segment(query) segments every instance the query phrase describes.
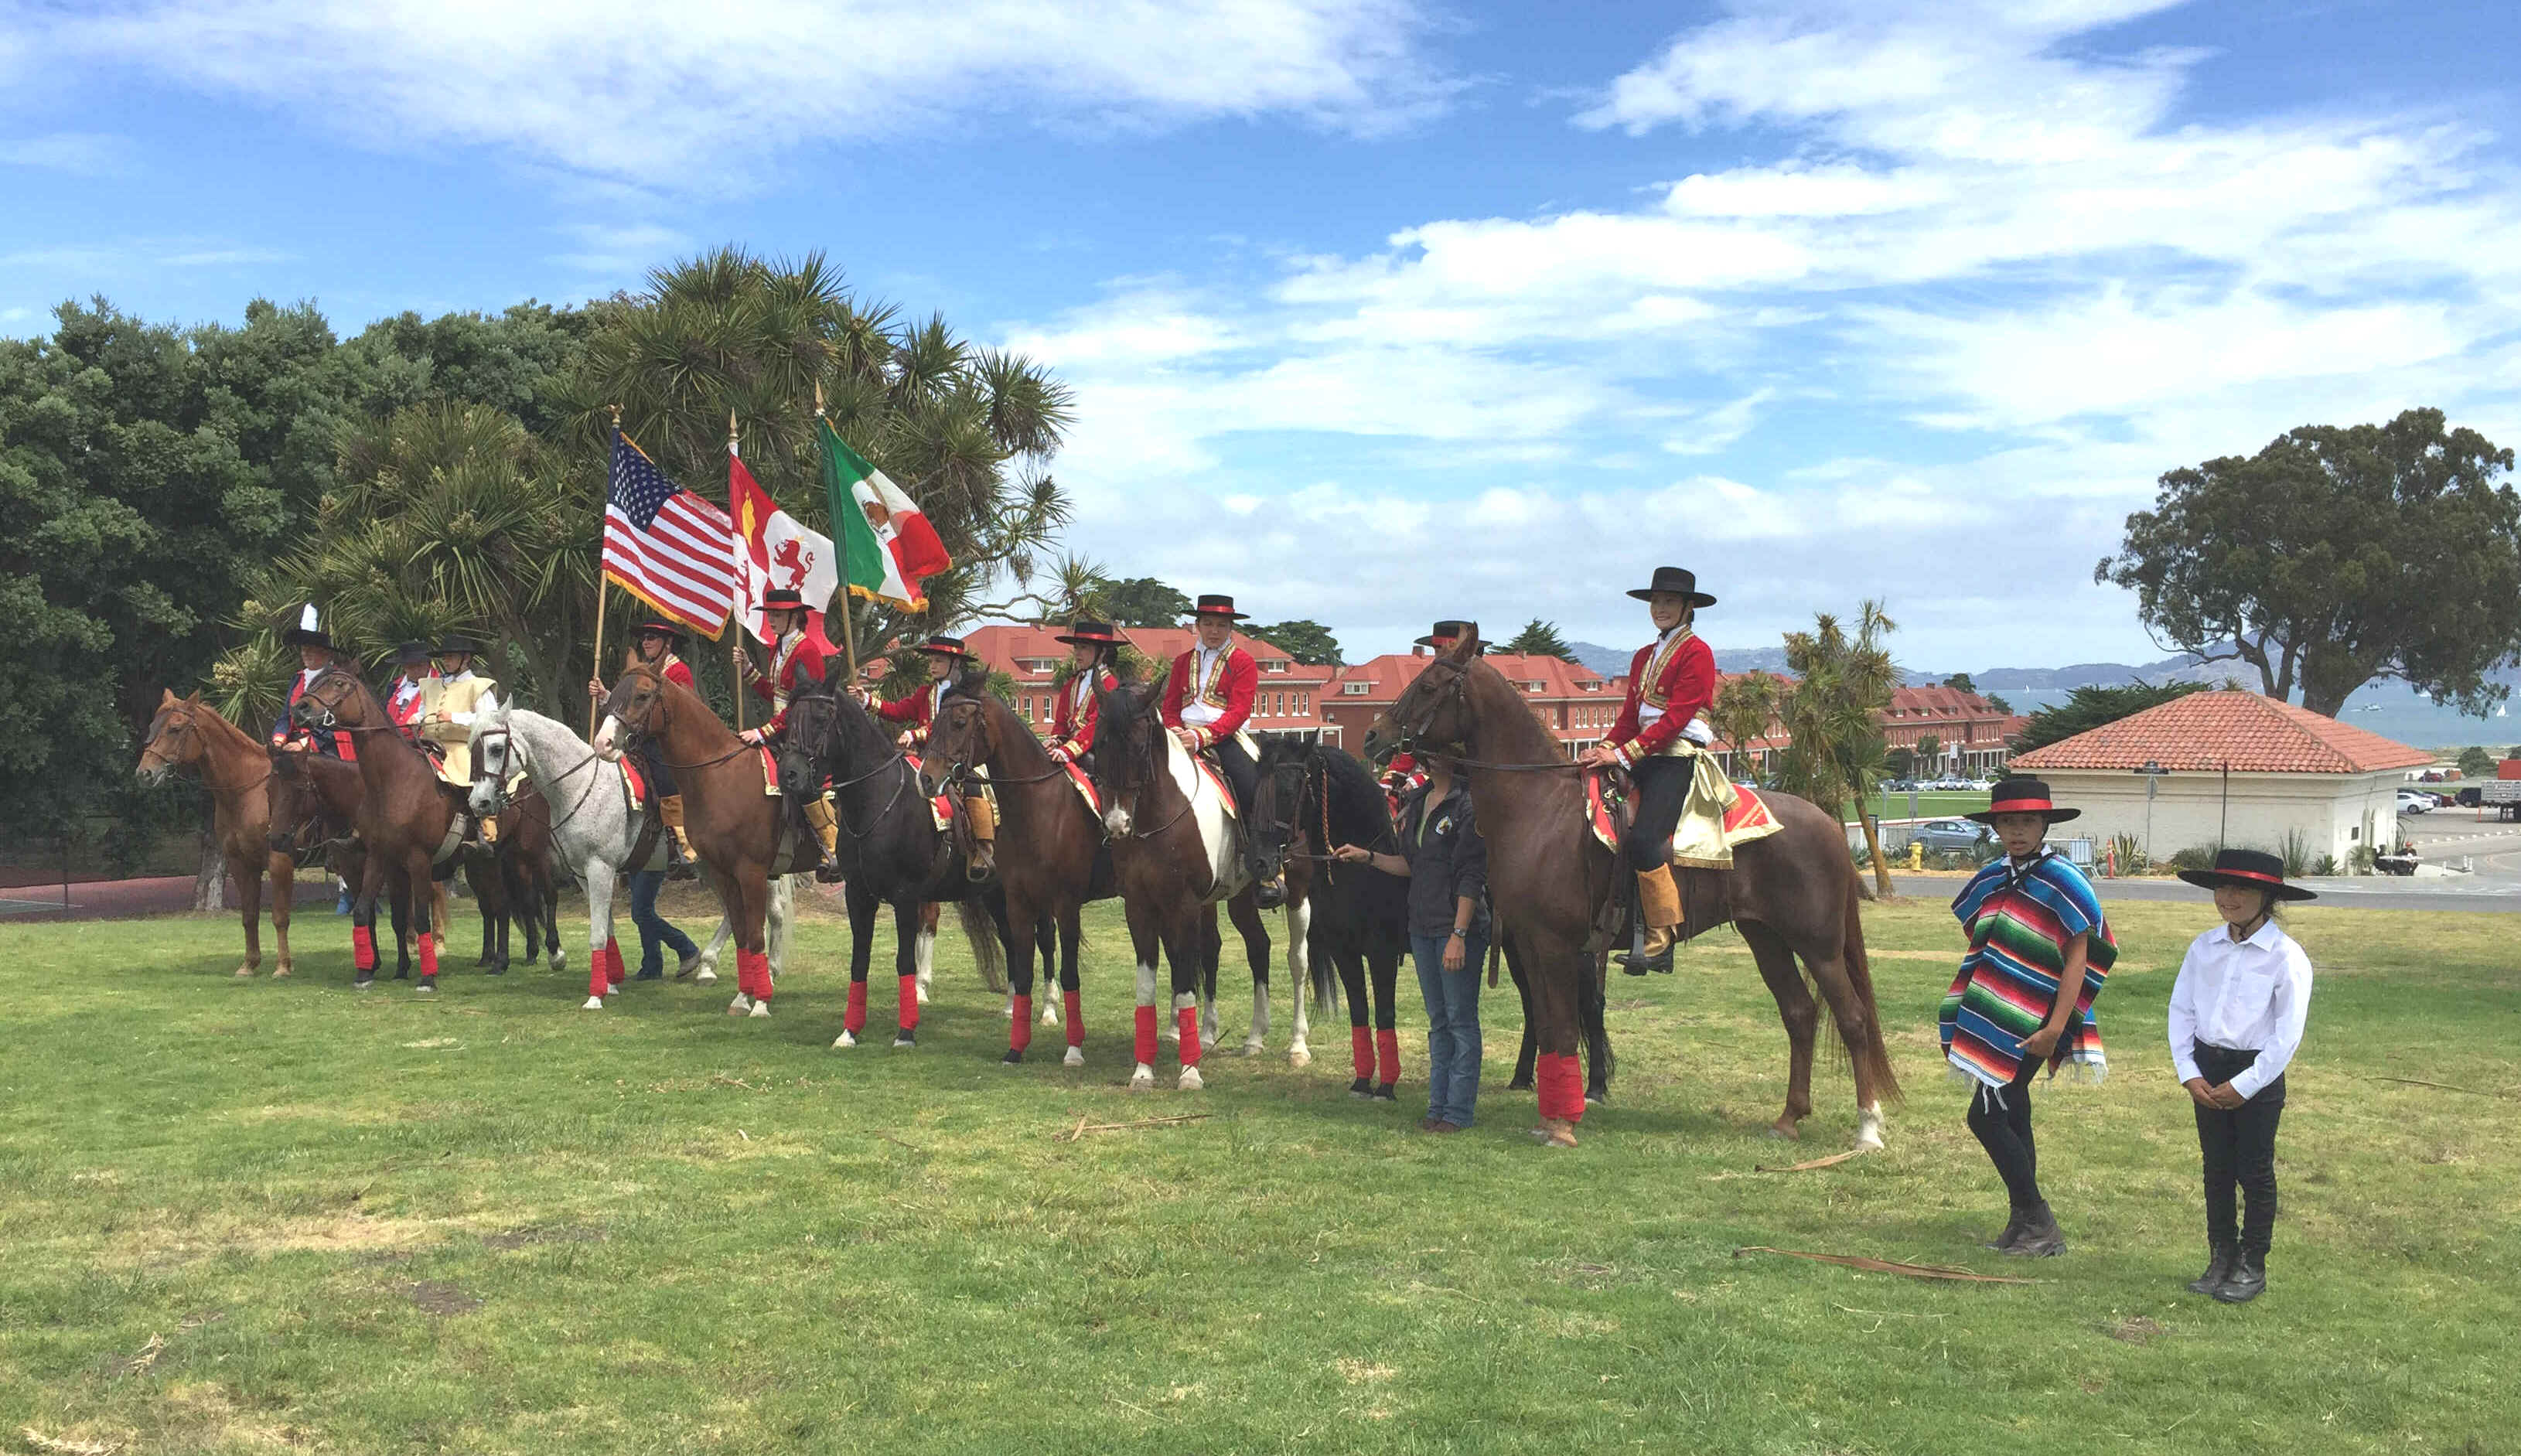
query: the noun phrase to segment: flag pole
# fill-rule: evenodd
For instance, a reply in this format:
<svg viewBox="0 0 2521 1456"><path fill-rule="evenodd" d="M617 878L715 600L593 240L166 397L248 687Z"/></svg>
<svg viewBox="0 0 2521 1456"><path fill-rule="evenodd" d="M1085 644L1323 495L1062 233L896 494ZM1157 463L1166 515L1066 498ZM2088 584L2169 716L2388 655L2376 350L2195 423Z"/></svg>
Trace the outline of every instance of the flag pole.
<svg viewBox="0 0 2521 1456"><path fill-rule="evenodd" d="M600 682L602 673L606 596L606 579L602 565L602 553L599 545L598 592L595 613L593 676ZM600 703L590 698L588 738L591 743L596 735ZM618 403L610 406L613 428L617 436L615 448L619 448L621 408ZM609 505L609 466L607 496Z"/></svg>
<svg viewBox="0 0 2521 1456"><path fill-rule="evenodd" d="M853 609L848 582L845 579L840 583L837 598L844 625L844 642L849 688L853 690L859 686L859 671L854 647ZM825 397L823 385L818 376L815 382L815 415L819 427L825 423ZM836 542L844 533L844 523L835 520L830 523Z"/></svg>
<svg viewBox="0 0 2521 1456"><path fill-rule="evenodd" d="M746 628L742 613L738 611L729 639L729 648L735 731L742 733L745 729L745 695L748 689L742 669L746 657L742 643ZM736 454L739 436L736 409L729 409L728 447L731 458Z"/></svg>

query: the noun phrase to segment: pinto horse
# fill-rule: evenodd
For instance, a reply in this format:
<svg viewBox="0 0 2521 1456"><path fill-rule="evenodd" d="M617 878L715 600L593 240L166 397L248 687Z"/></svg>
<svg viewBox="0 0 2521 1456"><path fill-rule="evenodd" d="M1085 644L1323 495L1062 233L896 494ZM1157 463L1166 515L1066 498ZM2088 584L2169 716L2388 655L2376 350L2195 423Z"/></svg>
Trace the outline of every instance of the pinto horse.
<svg viewBox="0 0 2521 1456"><path fill-rule="evenodd" d="M1338 864L1329 851L1346 842L1395 854L1398 849L1386 796L1365 764L1336 747L1274 738L1263 741L1250 831L1258 837L1263 862L1273 867L1310 865L1308 949L1314 997L1325 1008L1343 988L1352 1024L1352 1096L1394 1100L1399 1072L1396 995L1398 969L1408 952L1407 881L1372 867Z"/></svg>
<svg viewBox="0 0 2521 1456"><path fill-rule="evenodd" d="M1490 853L1491 894L1505 933L1514 937L1534 978L1541 1122L1535 1135L1552 1146L1573 1146L1585 1100L1575 1091L1579 987L1592 961L1586 946L1626 866L1586 826L1582 777L1531 713L1522 695L1478 655L1478 639L1467 636L1425 667L1387 713L1403 741L1460 755ZM1762 792L1781 831L1738 846L1732 871L1682 869L1686 939L1729 921L1742 934L1780 1011L1791 1048L1785 1109L1770 1129L1791 1139L1811 1111L1810 1082L1817 1011L1803 973L1818 984L1851 1059L1858 1108L1857 1148L1881 1147L1882 1098L1900 1093L1881 1031L1860 925L1857 885L1841 825L1810 803L1791 795Z"/></svg>
<svg viewBox="0 0 2521 1456"><path fill-rule="evenodd" d="M266 873L270 883L272 923L278 945L273 978L288 978L294 969L289 937L294 899L295 862L269 846L271 766L262 742L205 705L200 691L184 699L162 690L161 702L147 731L135 776L156 785L177 766L194 765L213 801L212 839L238 890L247 955L234 974L241 978L257 975L261 964L260 917Z"/></svg>
<svg viewBox="0 0 2521 1456"><path fill-rule="evenodd" d="M356 672L336 665L319 672L290 709L296 726L310 731L347 731L356 737L362 793L353 825L367 851L366 873L352 908L356 988L372 985L378 961L373 933L378 898L391 875L401 875L416 891L432 884L458 853L467 820L454 790L442 783L431 759L403 736L372 690ZM424 995L435 991L438 924L428 893L414 893L411 914L421 975L416 990Z"/></svg>
<svg viewBox="0 0 2521 1456"><path fill-rule="evenodd" d="M1132 1089L1152 1088L1158 1041L1157 958L1160 945L1171 973L1171 1003L1179 1030L1181 1069L1177 1085L1186 1091L1202 1088L1202 989L1213 1017L1215 979L1221 945L1214 908L1222 900L1244 942L1254 978L1254 1018L1242 1051L1251 1056L1261 1047L1267 1026L1269 939L1222 792L1159 719L1162 684L1122 685L1101 696L1093 777L1104 803L1116 876L1135 957L1136 1002ZM1309 865L1299 861L1287 883L1289 960L1297 994L1292 1065L1302 1067L1310 1061L1304 992L1308 967Z"/></svg>
<svg viewBox="0 0 2521 1456"><path fill-rule="evenodd" d="M932 729L923 769L924 787L929 793L955 792L973 769L985 769L998 799L997 867L1005 897L1012 997L1007 1064L1021 1063L1031 1042L1036 943L1040 944L1044 973L1052 971L1047 932L1056 925L1058 955L1056 975L1067 1017L1066 1067L1084 1065L1079 966L1082 904L1116 893L1101 823L1072 782L1068 767L1053 760L1035 733L1007 704L985 690L985 675L967 671L948 688Z"/></svg>
<svg viewBox="0 0 2521 1456"><path fill-rule="evenodd" d="M843 1029L834 1047L855 1047L867 1022L867 982L878 905L890 904L894 915L897 1007L894 1047L915 1046L920 1013L918 975L924 905L953 900L985 979L994 983L1004 929L975 899L981 892L967 875L967 859L953 836L938 826L919 771L855 698L827 683L800 690L790 700L778 755L781 792L799 800L833 785L840 858L846 870L845 901L851 928L850 978Z"/></svg>
<svg viewBox="0 0 2521 1456"><path fill-rule="evenodd" d="M791 819L782 798L767 793L761 752L736 736L701 699L647 663L633 663L614 685L600 711L604 719L593 744L598 752L618 760L635 738L653 739L681 789L686 806L686 833L732 926L737 948L739 991L727 1009L730 1015L768 1016L773 987L764 929L773 897L771 880L820 859Z"/></svg>

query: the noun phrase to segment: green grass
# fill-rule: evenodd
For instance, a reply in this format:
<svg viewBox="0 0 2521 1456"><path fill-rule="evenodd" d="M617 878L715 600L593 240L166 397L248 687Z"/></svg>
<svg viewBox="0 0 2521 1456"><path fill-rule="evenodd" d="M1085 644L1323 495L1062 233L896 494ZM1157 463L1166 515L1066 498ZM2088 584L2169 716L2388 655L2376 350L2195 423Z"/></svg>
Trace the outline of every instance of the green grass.
<svg viewBox="0 0 2521 1456"><path fill-rule="evenodd" d="M1969 813L1986 811L1990 796L1984 792L1921 792L1915 795L1916 818L1957 817ZM1896 793L1886 796L1877 793L1866 799L1865 808L1881 817L1890 818L1905 818L1909 816L1910 796L1904 793Z"/></svg>
<svg viewBox="0 0 2521 1456"><path fill-rule="evenodd" d="M11 1015L0 1103L0 1450L902 1451L1692 1450L1730 1452L2455 1452L2510 1449L2521 1313L2513 1212L2521 1193L2509 1102L2376 1079L2394 1075L2506 1092L2521 1014L2505 917L2307 908L2293 920L2321 976L2281 1142L2284 1211L2265 1299L2231 1309L2181 1293L2202 1258L2193 1131L2161 1049L2162 1003L2202 905L2115 906L2126 955L2099 1006L2118 1068L2107 1086L2040 1092L2043 1174L2074 1251L2027 1268L1977 1247L2003 1218L2002 1197L1933 1057L1931 1019L1955 937L1939 905L1911 902L1868 912L1884 1004L1910 1095L1883 1153L1819 1172L1754 1170L1845 1148L1855 1122L1844 1072L1826 1069L1800 1151L1759 1137L1782 1098L1783 1039L1745 951L1727 934L1685 950L1677 976L1612 982L1620 1079L1572 1154L1531 1146L1532 1096L1500 1091L1517 1025L1510 989L1490 993L1483 1124L1450 1140L1416 1136L1423 1020L1406 990L1402 1104L1349 1100L1345 1022L1317 1027L1313 1068L1288 1069L1283 1002L1266 1059L1213 1058L1205 1094L1125 1092L1128 977L1116 915L1090 919L1088 1069L997 1067L1005 1024L950 935L918 1050L835 1052L845 928L812 920L771 1021L722 1016L728 986L634 985L614 1011L581 1013L582 973L450 974L442 995L350 991L344 923L306 917L297 979L235 981L236 927L215 918L0 929L0 992ZM2025 1287L1934 1284L1735 1251L1753 1245L1877 1255L2031 1276ZM1064 1129L1184 1111L1209 1120L1059 1140ZM1250 1004L1227 980L1229 1047Z"/></svg>

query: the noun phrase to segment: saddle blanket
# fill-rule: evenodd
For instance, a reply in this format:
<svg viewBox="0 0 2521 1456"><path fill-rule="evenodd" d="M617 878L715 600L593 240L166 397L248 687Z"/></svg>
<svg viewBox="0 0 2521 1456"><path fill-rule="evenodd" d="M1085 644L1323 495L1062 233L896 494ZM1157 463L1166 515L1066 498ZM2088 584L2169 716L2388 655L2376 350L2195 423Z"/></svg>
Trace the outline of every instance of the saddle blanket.
<svg viewBox="0 0 2521 1456"><path fill-rule="evenodd" d="M772 749L768 745L756 746L763 777L765 796L781 796L777 761Z"/></svg>
<svg viewBox="0 0 2521 1456"><path fill-rule="evenodd" d="M950 827L953 804L950 793L940 792L930 796L930 803L935 829L941 833L947 831ZM914 775L920 773L922 760L919 755L905 751L903 755Z"/></svg>
<svg viewBox="0 0 2521 1456"><path fill-rule="evenodd" d="M1201 771L1215 790L1227 819L1239 819L1239 809L1233 790L1210 751L1205 751L1191 755Z"/></svg>
<svg viewBox="0 0 2521 1456"><path fill-rule="evenodd" d="M634 817L644 812L647 790L645 777L633 759L625 756L619 762L623 774L629 811Z"/></svg>
<svg viewBox="0 0 2521 1456"><path fill-rule="evenodd" d="M1089 811L1099 823L1102 813L1099 796L1087 772L1080 766L1073 762L1065 765L1069 779L1080 795Z"/></svg>
<svg viewBox="0 0 2521 1456"><path fill-rule="evenodd" d="M1772 835L1782 827L1755 788L1735 784L1736 800L1723 814L1722 829L1726 849ZM1604 794L1604 775L1590 772L1585 776L1587 821L1597 842L1616 851L1621 846L1618 827Z"/></svg>

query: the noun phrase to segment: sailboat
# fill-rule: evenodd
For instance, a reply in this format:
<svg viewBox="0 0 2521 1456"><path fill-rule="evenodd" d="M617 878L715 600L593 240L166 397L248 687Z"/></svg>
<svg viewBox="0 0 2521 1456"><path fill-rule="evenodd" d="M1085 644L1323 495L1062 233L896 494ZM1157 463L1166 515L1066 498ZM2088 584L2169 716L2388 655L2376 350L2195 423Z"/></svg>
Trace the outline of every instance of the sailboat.
<svg viewBox="0 0 2521 1456"><path fill-rule="evenodd" d="M2508 708L2504 705L2498 705L2495 715L2496 717L2500 718L2508 716Z"/></svg>

